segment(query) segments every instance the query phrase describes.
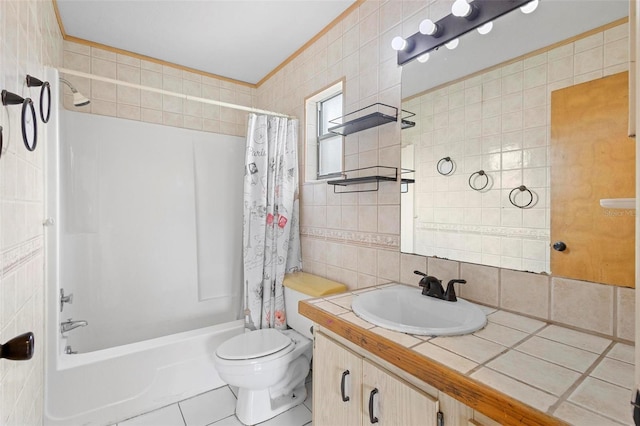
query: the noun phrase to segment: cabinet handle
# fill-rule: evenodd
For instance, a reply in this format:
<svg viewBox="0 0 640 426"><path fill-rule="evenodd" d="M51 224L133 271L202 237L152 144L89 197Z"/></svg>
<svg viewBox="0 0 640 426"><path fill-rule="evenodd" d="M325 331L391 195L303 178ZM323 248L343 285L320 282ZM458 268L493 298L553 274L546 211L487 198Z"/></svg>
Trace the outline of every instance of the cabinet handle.
<svg viewBox="0 0 640 426"><path fill-rule="evenodd" d="M378 422L378 418L374 416L374 396L378 393L378 389L374 388L370 393L369 402L369 410L370 424L374 424Z"/></svg>
<svg viewBox="0 0 640 426"><path fill-rule="evenodd" d="M347 370L342 373L341 384L341 393L342 401L347 403L350 399L350 397L345 394L345 387L346 377L350 374L350 370Z"/></svg>

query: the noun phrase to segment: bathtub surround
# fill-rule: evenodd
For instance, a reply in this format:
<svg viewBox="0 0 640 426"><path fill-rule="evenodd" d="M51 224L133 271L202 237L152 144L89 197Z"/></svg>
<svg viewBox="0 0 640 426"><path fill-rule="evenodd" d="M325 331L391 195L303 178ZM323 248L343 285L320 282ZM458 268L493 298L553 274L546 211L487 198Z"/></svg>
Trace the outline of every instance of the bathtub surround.
<svg viewBox="0 0 640 426"><path fill-rule="evenodd" d="M57 250L59 285L65 292L74 294L74 302L65 306L60 319L88 320L89 326L66 333L66 343L75 351L84 353L236 320L240 311L242 290L242 267L241 242L243 141L240 137L201 132L97 115L86 114L55 108L56 116L52 121L60 119L60 141L48 140L47 167L59 176L59 181L53 176L47 188L46 214L55 222L46 228L46 238L58 242L47 246L49 251ZM53 275L49 280L52 286L57 282Z"/></svg>
<svg viewBox="0 0 640 426"><path fill-rule="evenodd" d="M284 273L299 271L302 267L299 238L298 171L297 144L298 120L263 115L249 114L244 169L243 252L244 272L243 276L247 286L247 308L250 312L251 322L248 326L258 328L278 328L283 329L287 327L283 287Z"/></svg>

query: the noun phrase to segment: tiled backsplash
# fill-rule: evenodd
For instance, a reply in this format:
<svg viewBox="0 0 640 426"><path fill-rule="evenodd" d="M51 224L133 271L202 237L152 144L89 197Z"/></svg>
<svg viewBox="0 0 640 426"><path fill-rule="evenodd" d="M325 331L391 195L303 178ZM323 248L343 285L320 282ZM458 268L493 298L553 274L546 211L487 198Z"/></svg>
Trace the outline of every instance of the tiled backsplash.
<svg viewBox="0 0 640 426"><path fill-rule="evenodd" d="M525 272L422 256L402 254L400 267L403 272L400 278L400 282L417 285L418 277L411 272L417 270L427 272L446 282L458 278L465 279L468 283L458 286L457 293L462 297L486 305L526 315L535 318L574 327L595 333L631 341L635 341L635 289L607 285Z"/></svg>
<svg viewBox="0 0 640 426"><path fill-rule="evenodd" d="M65 76L81 93L91 99L90 105L74 108L70 89L64 85L65 94L64 106L68 109L153 123L231 135L242 136L246 134L246 112L147 91L69 75ZM191 72L172 66L146 60L137 57L83 44L64 41L64 67L78 71L149 87L225 102L252 107L254 103L255 89L248 85Z"/></svg>
<svg viewBox="0 0 640 426"><path fill-rule="evenodd" d="M550 123L551 91L628 70L628 24L623 24L499 67L412 98L403 103L403 108L416 113L416 127L402 131L403 145L413 144L414 149L415 189L414 252L495 266L539 272L549 272L550 184ZM534 193L532 208L518 209L510 204L509 193L521 185L525 185ZM489 177L488 190L473 191L468 185L469 175L483 169ZM448 176L440 176L435 166L440 159L449 156L455 161L456 171ZM527 195L515 202L528 202ZM478 179L477 185L484 184L484 179Z"/></svg>

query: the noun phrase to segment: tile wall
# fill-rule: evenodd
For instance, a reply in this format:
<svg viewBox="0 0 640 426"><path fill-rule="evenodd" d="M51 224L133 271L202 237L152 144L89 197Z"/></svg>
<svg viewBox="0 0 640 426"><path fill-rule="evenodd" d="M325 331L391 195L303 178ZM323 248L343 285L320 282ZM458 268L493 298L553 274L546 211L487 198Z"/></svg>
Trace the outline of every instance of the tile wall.
<svg viewBox="0 0 640 426"><path fill-rule="evenodd" d="M44 180L43 175L43 148L46 143L41 136L35 152L29 152L24 148L20 131L20 106L0 107L0 124L3 128L4 147L0 161L0 343L22 333L33 330L35 337L35 355L30 361L22 362L0 360L0 425L31 425L42 424L43 398L44 320L43 233L42 229ZM26 73L42 79L45 65L59 66L62 60L62 40L51 0L2 0L0 6L0 88L34 100L38 104L39 89L30 89L24 84ZM43 126L38 119L38 131L42 134Z"/></svg>
<svg viewBox="0 0 640 426"><path fill-rule="evenodd" d="M134 120L223 134L242 136L246 134L247 112L186 100L180 98L95 80L91 80L71 75L64 76L81 93L92 100L88 106L73 107L72 93L68 87L64 86L65 94L64 105L67 109ZM130 55L74 42L64 41L64 67L70 69L100 76L173 92L251 107L254 103L255 90L252 85L229 81L184 70L177 67L143 59Z"/></svg>
<svg viewBox="0 0 640 426"><path fill-rule="evenodd" d="M540 272L550 272L550 217L549 200L550 100L552 91L628 70L628 24L623 24L454 83L403 102L403 108L416 113L416 127L402 132L403 145L412 144L415 150L413 167L416 171L415 198L415 252L500 267ZM535 196L532 208L519 209L512 206L509 200L510 191L525 184ZM491 179L487 190L474 191L468 186L469 175L483 169ZM441 176L436 169L438 160L448 156L454 159L456 166L455 172L448 176ZM526 203L530 199L516 191L516 203ZM484 178L477 178L475 185L485 184Z"/></svg>
<svg viewBox="0 0 640 426"><path fill-rule="evenodd" d="M383 184L378 192L336 195L326 183L303 183L301 194L301 225L304 270L343 282L351 289L362 288L392 280L414 284L418 281L412 271L418 269L445 279L466 278L470 284L460 289L462 296L494 306L628 340L634 340L635 290L614 287L467 263L402 254L399 250L400 230L400 210L399 189L393 184ZM257 106L304 117L304 99L341 79L345 79L345 111L352 111L377 102L401 105L401 70L397 65L394 51L389 47L391 39L398 34L406 36L414 33L421 20L427 17L437 20L450 11L450 1L383 1L367 0L257 89ZM535 166L540 175L540 189L547 187L546 158L547 135L543 135L549 116L544 110L547 89L563 87L626 69L626 48L628 27L624 25L529 60L508 69L522 99L523 108L505 119L519 134L520 145L512 147L513 156L525 158L525 150L540 150L526 154L539 154L544 160ZM400 166L401 133L399 126L389 124L345 137L345 169L379 165ZM533 93L538 85L533 77L544 78L541 105L527 103L526 108L534 108L538 123L529 123L523 116L525 93ZM546 190L540 208L544 213L535 218L515 218L519 223L548 222ZM530 126L543 138L540 146L533 142L528 146L524 135L526 126ZM305 159L304 147L301 143L299 157L303 168ZM516 173L524 174L527 168L519 163ZM500 93L498 104L504 103Z"/></svg>

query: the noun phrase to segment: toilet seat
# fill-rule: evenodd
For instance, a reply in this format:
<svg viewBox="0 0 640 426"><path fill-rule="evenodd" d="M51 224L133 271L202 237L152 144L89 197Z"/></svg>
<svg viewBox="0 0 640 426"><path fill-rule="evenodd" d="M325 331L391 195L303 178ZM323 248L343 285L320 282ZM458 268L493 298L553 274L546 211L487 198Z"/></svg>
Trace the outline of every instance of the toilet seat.
<svg viewBox="0 0 640 426"><path fill-rule="evenodd" d="M218 347L216 354L219 358L230 361L237 360L248 360L267 357L272 358L270 355L276 354L281 355L292 350L296 343L290 338L276 329L261 329L242 334L229 339Z"/></svg>

